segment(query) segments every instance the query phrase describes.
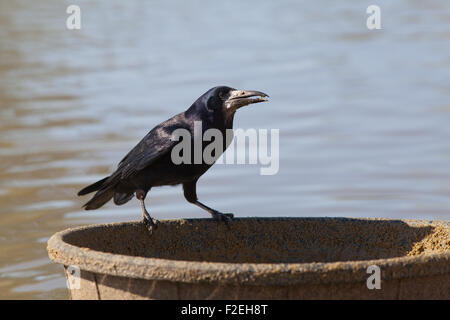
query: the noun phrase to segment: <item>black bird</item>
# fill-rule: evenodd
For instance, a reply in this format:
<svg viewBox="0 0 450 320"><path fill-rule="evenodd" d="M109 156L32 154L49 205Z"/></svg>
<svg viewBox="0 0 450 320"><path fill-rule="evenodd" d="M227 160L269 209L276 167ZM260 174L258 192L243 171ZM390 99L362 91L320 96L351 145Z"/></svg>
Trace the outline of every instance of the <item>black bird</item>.
<svg viewBox="0 0 450 320"><path fill-rule="evenodd" d="M79 196L98 191L83 207L87 210L98 209L113 197L115 205L121 205L132 199L134 195L140 201L145 225L151 231L155 228L157 221L151 218L145 207L144 199L151 188L157 186L182 184L186 200L209 212L214 218L227 224L232 220L234 214L224 214L205 205L198 201L196 191L196 184L199 178L211 167L213 163L205 163L202 156L201 163L197 164L193 162L176 164L172 161L171 150L179 141L173 138L173 134L176 129L187 129L191 138L190 144L194 145L194 122L201 121L202 136L205 131L212 128L220 130L222 137L226 137L226 129L232 129L234 115L237 109L250 104L267 101L267 94L257 91L250 91L238 90L224 86L218 86L209 90L195 101L187 110L161 123L154 128L121 160L116 171L109 176L90 185L78 192ZM223 138L224 144L222 154L232 140ZM202 152L206 145L203 141ZM213 157L218 158L220 153Z"/></svg>

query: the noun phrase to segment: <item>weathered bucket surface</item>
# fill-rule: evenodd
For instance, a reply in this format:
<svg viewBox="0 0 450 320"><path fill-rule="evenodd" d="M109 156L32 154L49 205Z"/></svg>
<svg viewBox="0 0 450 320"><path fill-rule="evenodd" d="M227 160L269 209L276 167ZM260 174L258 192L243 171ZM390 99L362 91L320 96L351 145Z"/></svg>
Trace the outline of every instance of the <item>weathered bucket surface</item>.
<svg viewBox="0 0 450 320"><path fill-rule="evenodd" d="M234 220L229 230L224 224L209 219L163 220L151 236L141 222L130 222L88 226L69 229L55 234L48 242L48 253L52 260L65 266L65 270L81 270L79 286L70 286L71 299L450 299L450 223L433 221L331 218L244 218ZM376 271L369 269L373 265L380 267L381 289L369 289L367 283L376 284Z"/></svg>

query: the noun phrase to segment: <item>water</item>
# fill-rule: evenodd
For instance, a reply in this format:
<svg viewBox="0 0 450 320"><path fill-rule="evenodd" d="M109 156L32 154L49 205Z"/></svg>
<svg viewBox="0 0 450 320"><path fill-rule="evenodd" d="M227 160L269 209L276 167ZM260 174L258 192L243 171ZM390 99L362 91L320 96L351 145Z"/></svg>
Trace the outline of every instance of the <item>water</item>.
<svg viewBox="0 0 450 320"><path fill-rule="evenodd" d="M235 119L235 128L280 129L280 171L274 176L261 176L257 165L217 165L204 175L198 185L199 198L210 206L240 216L331 216L409 218L450 220L450 1L377 1L382 11L382 30L370 31L366 28L366 8L373 2L289 1L189 1L145 2L77 1L82 11L82 31L68 31L65 27L67 1L0 1L0 298L67 298L62 268L48 261L45 247L47 239L55 232L75 225L140 219L140 209L135 200L120 208L110 204L94 212L82 212L79 207L88 199L75 196L80 188L108 174L131 147L156 124L185 109L200 95L212 86L223 84L238 88L262 90L272 96L269 103L254 105L239 111ZM204 212L184 200L180 186L151 190L147 204L156 218L207 217Z"/></svg>

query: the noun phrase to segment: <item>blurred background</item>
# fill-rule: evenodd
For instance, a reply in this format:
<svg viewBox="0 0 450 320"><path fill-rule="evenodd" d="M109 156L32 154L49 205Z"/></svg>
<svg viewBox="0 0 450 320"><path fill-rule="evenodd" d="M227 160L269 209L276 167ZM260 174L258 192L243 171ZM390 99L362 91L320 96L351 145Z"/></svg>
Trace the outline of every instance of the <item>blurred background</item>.
<svg viewBox="0 0 450 320"><path fill-rule="evenodd" d="M96 211L85 212L79 208L88 198L78 198L75 193L82 187L103 177L113 170L121 159L153 126L190 106L193 101L211 87L221 85L265 91L271 96L270 102L241 109L234 118L236 128L280 129L280 171L274 176L260 176L258 165L216 165L203 176L198 185L198 195L203 202L221 211L234 212L237 217L258 216L328 216L408 218L450 220L450 2L413 0L380 1L93 1L0 0L0 298L51 299L68 299L61 265L51 264L46 252L46 242L53 233L76 225L141 219L141 210L135 200L120 208L110 204ZM150 191L147 204L156 219L206 217L205 212L185 201L180 187L164 187ZM81 30L66 30L66 9L71 3L81 6ZM366 8L373 3L381 7L381 30L368 30Z"/></svg>

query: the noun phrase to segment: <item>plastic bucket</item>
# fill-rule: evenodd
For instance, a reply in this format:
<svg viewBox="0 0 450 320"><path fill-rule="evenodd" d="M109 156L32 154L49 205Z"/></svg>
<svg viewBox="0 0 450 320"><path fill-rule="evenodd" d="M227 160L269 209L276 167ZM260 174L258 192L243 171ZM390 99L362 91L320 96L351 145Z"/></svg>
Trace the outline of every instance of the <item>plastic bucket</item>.
<svg viewBox="0 0 450 320"><path fill-rule="evenodd" d="M234 220L229 230L224 224L208 219L168 220L160 221L158 228L151 236L141 222L130 222L87 226L70 229L54 234L48 242L48 254L53 261L64 265L72 299L450 299L450 223L435 221L336 218L243 218Z"/></svg>

